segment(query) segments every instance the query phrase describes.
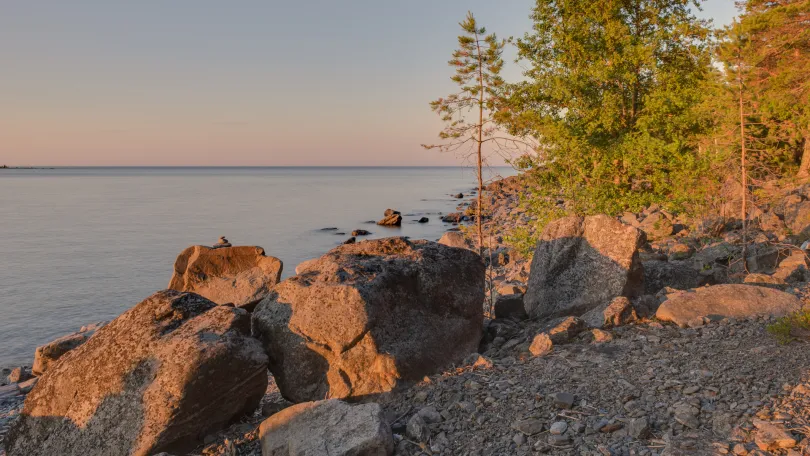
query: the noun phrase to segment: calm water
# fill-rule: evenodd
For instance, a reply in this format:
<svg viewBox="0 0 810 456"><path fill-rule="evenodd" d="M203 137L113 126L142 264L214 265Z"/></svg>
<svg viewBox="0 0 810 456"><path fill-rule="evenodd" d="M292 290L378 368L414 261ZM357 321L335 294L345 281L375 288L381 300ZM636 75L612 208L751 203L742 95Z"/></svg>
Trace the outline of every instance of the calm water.
<svg viewBox="0 0 810 456"><path fill-rule="evenodd" d="M35 347L91 322L109 320L169 283L175 256L190 244L212 244L223 234L235 245L258 245L284 262L284 277L291 275L299 262L320 255L345 240L352 229L363 228L373 232L372 238L402 235L436 241L447 228L435 214L453 212L458 202L449 194L469 191L474 185L474 171L460 168L66 168L51 170L0 170L0 238L0 366L31 364ZM388 206L413 216L405 216L402 228L385 228L363 222L380 219ZM345 236L319 230L325 227L338 227ZM425 214L431 221L423 225L411 221ZM513 173L508 169L496 169L505 176Z"/></svg>

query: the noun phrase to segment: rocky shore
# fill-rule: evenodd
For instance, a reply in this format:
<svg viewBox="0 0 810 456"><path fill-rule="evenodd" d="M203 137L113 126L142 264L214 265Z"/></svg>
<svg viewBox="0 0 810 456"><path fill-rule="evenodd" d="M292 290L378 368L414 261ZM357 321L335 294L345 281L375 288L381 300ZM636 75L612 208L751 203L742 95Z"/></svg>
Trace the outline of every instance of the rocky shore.
<svg viewBox="0 0 810 456"><path fill-rule="evenodd" d="M438 243L397 238L353 241L295 267L296 275L281 282L282 261L253 246L192 246L179 255L167 290L158 291L111 322L91 325L36 349L32 367L6 372L0 390L0 455L100 454L223 455L647 455L810 455L810 352L806 351L810 325L804 310L810 297L810 276L804 243L810 236L810 185L774 190L771 204L756 207L744 243L740 223L722 213L734 213L736 201L729 197L719 215L698 222L652 207L634 215L562 218L536 233L521 203L529 185L518 175L489 185L484 196L486 244L482 258L463 224L475 218L470 202L461 200L457 213L442 215L450 229ZM536 243L530 256L516 246L513 234L519 230ZM402 215L391 208L378 223L401 224Z"/></svg>

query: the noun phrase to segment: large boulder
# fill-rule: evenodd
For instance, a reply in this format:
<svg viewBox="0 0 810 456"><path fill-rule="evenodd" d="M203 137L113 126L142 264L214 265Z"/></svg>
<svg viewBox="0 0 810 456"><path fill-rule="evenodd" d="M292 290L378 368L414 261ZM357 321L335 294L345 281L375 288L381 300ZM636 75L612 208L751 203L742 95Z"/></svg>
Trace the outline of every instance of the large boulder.
<svg viewBox="0 0 810 456"><path fill-rule="evenodd" d="M263 455L294 456L385 456L393 453L393 439L390 426L386 423L381 407L375 403L351 405L336 399L302 403L287 408L265 420L259 427L259 435Z"/></svg>
<svg viewBox="0 0 810 456"><path fill-rule="evenodd" d="M634 297L643 292L643 270L638 254L638 249L646 240L643 232L605 215L587 217L567 217L549 223L544 230L537 245L531 265L527 292L524 298L525 311L532 317L537 318L565 315L580 315L618 296Z"/></svg>
<svg viewBox="0 0 810 456"><path fill-rule="evenodd" d="M437 243L451 247L470 249L470 244L463 233L458 231L448 231L443 234Z"/></svg>
<svg viewBox="0 0 810 456"><path fill-rule="evenodd" d="M657 310L656 317L661 320L672 322L680 326L686 326L695 321L705 318L713 319L730 318L745 318L759 316L782 316L801 309L801 303L798 298L793 295L775 289L751 285L731 284L725 284L699 288L692 290L670 294Z"/></svg>
<svg viewBox="0 0 810 456"><path fill-rule="evenodd" d="M99 323L81 328L78 332L61 337L36 348L34 360L32 367L33 374L39 376L46 372L49 367L65 354L86 342L95 332L99 328L104 324Z"/></svg>
<svg viewBox="0 0 810 456"><path fill-rule="evenodd" d="M267 256L261 247L248 246L212 248L198 245L185 249L177 258L174 267L174 273L167 288L179 291L196 293L218 304L230 304L250 310L267 295L270 289L280 281L283 265L278 258Z"/></svg>
<svg viewBox="0 0 810 456"><path fill-rule="evenodd" d="M699 287L711 282L712 278L702 274L688 262L680 261L669 261L652 260L643 262L644 280L644 290L645 294L655 294L662 289L666 287L682 290L686 290Z"/></svg>
<svg viewBox="0 0 810 456"><path fill-rule="evenodd" d="M97 331L87 342L67 353L46 371L27 398L21 416L7 435L6 450L10 455L147 455L196 445L205 436L256 408L267 387L267 358L259 342L249 336L250 318L246 310L220 306L196 294L165 290L151 296Z"/></svg>
<svg viewBox="0 0 810 456"><path fill-rule="evenodd" d="M365 395L389 391L401 380L416 380L463 359L477 349L482 334L485 268L480 256L468 250L452 248L428 241L410 241L400 237L365 241L337 247L305 268L297 275L280 283L267 298L260 303L253 316L253 332L262 340L270 359L270 368L284 397L294 402Z"/></svg>

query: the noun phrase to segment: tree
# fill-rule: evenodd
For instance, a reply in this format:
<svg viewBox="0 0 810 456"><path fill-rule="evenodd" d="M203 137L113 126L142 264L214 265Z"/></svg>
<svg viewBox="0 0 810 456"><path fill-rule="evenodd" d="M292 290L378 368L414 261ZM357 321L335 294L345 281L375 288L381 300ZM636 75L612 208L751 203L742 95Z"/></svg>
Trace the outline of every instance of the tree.
<svg viewBox="0 0 810 456"><path fill-rule="evenodd" d="M711 56L708 40L710 32L705 22L697 19L690 11L692 0L537 0L532 16L534 30L518 40L519 58L530 64L524 81L511 86L508 107L499 117L514 135L533 135L542 145L542 151L533 163L533 172L542 193L537 200L547 207L558 208L557 198L566 199L566 211L583 214L600 212L614 214L626 210L636 210L653 203L676 208L697 195L694 183L706 161L696 150L696 136L711 125L711 119L695 109L703 97L702 86L711 73Z"/></svg>
<svg viewBox="0 0 810 456"><path fill-rule="evenodd" d="M751 97L750 115L754 129L750 134L757 142L760 160L782 175L793 168L799 177L810 177L810 80L807 76L810 72L810 0L749 0L744 5L744 10L738 21L726 30L725 41L720 54L728 70L732 72L738 57L746 71L741 75Z"/></svg>
<svg viewBox="0 0 810 456"><path fill-rule="evenodd" d="M465 20L459 24L464 33L458 37L459 48L455 50L448 64L457 70L451 80L460 87L460 91L445 98L440 98L430 103L431 109L438 114L447 125L438 136L445 142L435 145L422 145L428 149L437 148L441 151L460 152L468 156L473 153L476 162L478 186L476 212L477 233L479 254L483 253L482 205L484 156L483 151L484 144L497 139L493 115L498 108L501 92L504 82L499 75L504 64L501 55L506 42L497 38L495 34L487 35L485 27L479 27L472 13L468 12ZM473 113L472 119L468 118Z"/></svg>

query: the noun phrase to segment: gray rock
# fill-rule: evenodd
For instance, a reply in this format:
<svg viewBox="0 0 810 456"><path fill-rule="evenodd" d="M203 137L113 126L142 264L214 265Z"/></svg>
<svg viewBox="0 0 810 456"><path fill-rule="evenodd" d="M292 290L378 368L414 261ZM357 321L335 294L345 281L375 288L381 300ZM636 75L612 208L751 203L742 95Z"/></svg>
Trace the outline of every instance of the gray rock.
<svg viewBox="0 0 810 456"><path fill-rule="evenodd" d="M643 262L644 280L644 294L655 294L662 289L667 287L681 290L685 290L702 286L711 282L712 278L701 275L699 270L695 269L689 262L679 261L664 261L652 260Z"/></svg>
<svg viewBox="0 0 810 456"><path fill-rule="evenodd" d="M452 248L428 241L409 241L403 238L385 238L337 247L307 267L303 273L281 282L253 313L253 333L262 340L270 359L270 368L284 397L294 402L316 399L358 396L389 391L400 381L418 380L452 364L458 364L477 349L482 335L484 289L484 266L480 256L468 250Z"/></svg>
<svg viewBox="0 0 810 456"><path fill-rule="evenodd" d="M564 409L568 409L572 408L575 398L573 394L566 392L558 392L553 394L552 394L551 398L554 404L557 408Z"/></svg>
<svg viewBox="0 0 810 456"><path fill-rule="evenodd" d="M685 328L689 322L699 318L707 317L712 319L733 318L744 318L756 316L782 316L801 308L801 303L795 296L781 291L763 287L749 285L727 284L700 288L688 291L670 294L657 310L656 317L661 320L672 322Z"/></svg>
<svg viewBox="0 0 810 456"><path fill-rule="evenodd" d="M197 444L197 438L215 432L247 412L255 410L267 387L267 358L258 342L249 335L250 317L246 310L220 306L196 294L165 290L151 296L97 331L87 342L66 354L44 374L26 399L23 412L7 436L6 449L10 455L47 455L128 454L138 456L156 453L174 445Z"/></svg>
<svg viewBox="0 0 810 456"><path fill-rule="evenodd" d="M285 409L266 420L259 426L259 436L263 455L329 456L384 456L392 454L394 445L390 427L385 421L381 407L374 403L351 405L336 399L303 403Z"/></svg>
<svg viewBox="0 0 810 456"><path fill-rule="evenodd" d="M559 422L556 422L551 425L549 430L550 434L555 435L561 435L565 433L568 428L568 426L566 422L562 421L557 421Z"/></svg>
<svg viewBox="0 0 810 456"><path fill-rule="evenodd" d="M424 443L430 441L430 430L425 421L419 414L414 414L408 421L406 428L406 435L412 440L419 443Z"/></svg>
<svg viewBox="0 0 810 456"><path fill-rule="evenodd" d="M495 318L511 318L524 319L528 317L525 310L523 300L523 294L511 294L509 295L499 295L495 301L494 308Z"/></svg>
<svg viewBox="0 0 810 456"><path fill-rule="evenodd" d="M516 430L524 434L529 436L538 434L543 431L543 423L539 420L532 418L523 420L519 420L513 423L511 427Z"/></svg>
<svg viewBox="0 0 810 456"><path fill-rule="evenodd" d="M642 293L643 270L638 257L638 249L645 241L644 232L623 224L614 218L603 215L584 217L568 217L551 222L545 228L537 245L531 265L527 292L524 298L524 303L527 314L534 318L543 318L559 315L580 315L618 296L634 297Z"/></svg>
<svg viewBox="0 0 810 456"><path fill-rule="evenodd" d="M468 249L470 246L468 242L463 233L455 231L450 231L444 233L438 242L440 244L456 248L461 248Z"/></svg>
<svg viewBox="0 0 810 456"><path fill-rule="evenodd" d="M645 417L635 419L631 420L628 426L628 433L632 438L637 439L644 439L650 436L650 429L648 419Z"/></svg>

